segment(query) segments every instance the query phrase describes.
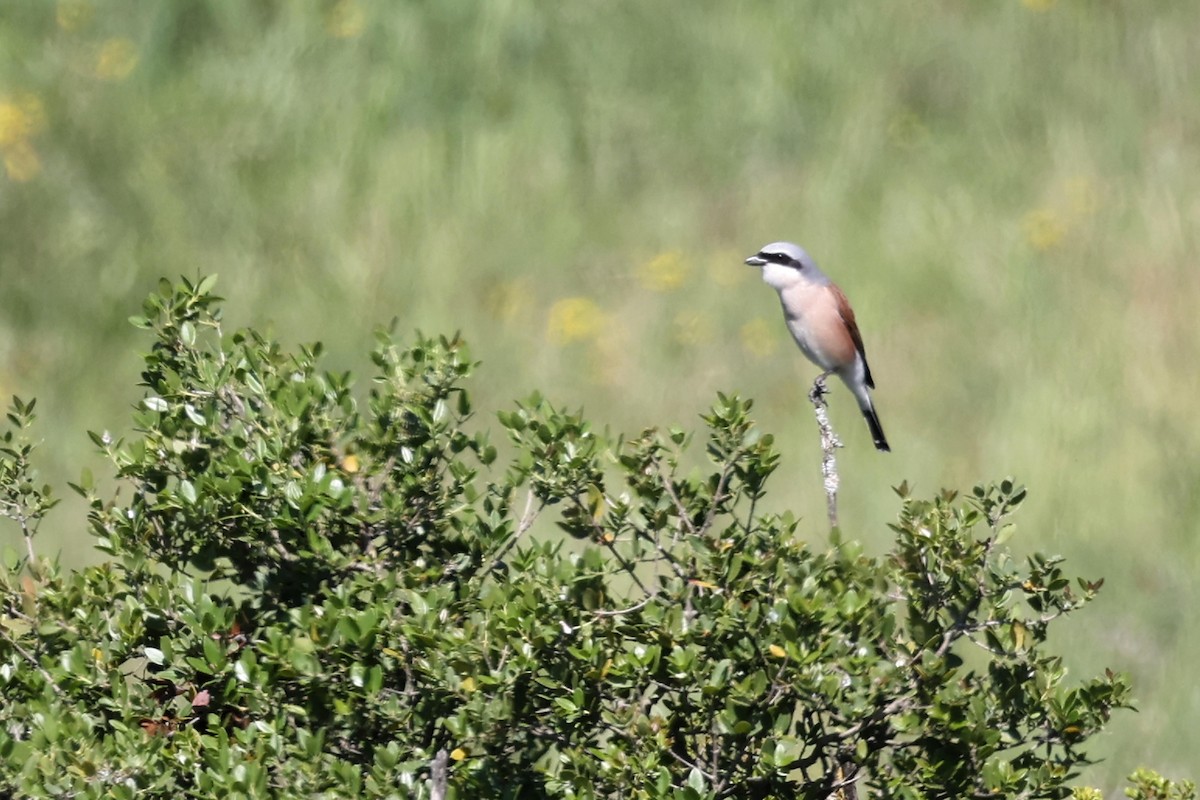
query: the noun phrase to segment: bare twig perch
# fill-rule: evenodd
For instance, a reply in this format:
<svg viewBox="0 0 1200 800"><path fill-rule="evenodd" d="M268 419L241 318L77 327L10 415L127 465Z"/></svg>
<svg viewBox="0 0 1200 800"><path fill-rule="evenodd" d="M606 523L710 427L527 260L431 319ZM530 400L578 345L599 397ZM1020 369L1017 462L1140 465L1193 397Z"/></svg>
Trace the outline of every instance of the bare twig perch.
<svg viewBox="0 0 1200 800"><path fill-rule="evenodd" d="M431 765L431 800L446 800L448 786L447 773L449 753L443 748L438 751Z"/></svg>
<svg viewBox="0 0 1200 800"><path fill-rule="evenodd" d="M827 403L824 398L828 391L825 382L830 372L824 372L815 379L809 398L813 405L820 433L823 454L822 461L822 470L823 482L826 494L828 515L831 528L838 527L837 508L837 494L839 483L835 453L836 449L843 446L833 429L829 420ZM856 779L854 762L844 757L840 757L836 765L836 780L834 787L833 800L857 800Z"/></svg>
<svg viewBox="0 0 1200 800"><path fill-rule="evenodd" d="M828 391L825 382L830 372L825 372L815 379L809 398L813 405L820 433L823 454L822 463L823 482L826 494L828 515L831 528L838 526L837 507L837 494L839 483L835 453L835 449L843 446L834 431L828 417L828 408L824 398Z"/></svg>

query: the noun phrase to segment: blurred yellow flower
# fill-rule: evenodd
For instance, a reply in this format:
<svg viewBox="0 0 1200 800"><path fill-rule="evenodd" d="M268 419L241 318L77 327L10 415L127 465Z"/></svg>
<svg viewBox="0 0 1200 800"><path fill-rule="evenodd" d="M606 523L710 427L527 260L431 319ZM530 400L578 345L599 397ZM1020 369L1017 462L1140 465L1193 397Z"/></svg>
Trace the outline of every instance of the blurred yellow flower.
<svg viewBox="0 0 1200 800"><path fill-rule="evenodd" d="M681 287L686 280L689 270L682 253L678 251L667 251L651 259L640 268L638 276L642 285L649 290L660 292L672 291Z"/></svg>
<svg viewBox="0 0 1200 800"><path fill-rule="evenodd" d="M39 98L31 93L23 93L14 97L0 99L0 149L15 145L40 132L46 124L44 108Z"/></svg>
<svg viewBox="0 0 1200 800"><path fill-rule="evenodd" d="M327 33L336 38L351 38L359 36L364 28L365 16L362 8L356 0L340 0L331 7L326 16L325 23Z"/></svg>
<svg viewBox="0 0 1200 800"><path fill-rule="evenodd" d="M87 0L59 0L56 10L56 19L58 26L67 31L76 31L88 24L93 16L93 5Z"/></svg>
<svg viewBox="0 0 1200 800"><path fill-rule="evenodd" d="M713 335L713 326L710 318L706 315L701 313L684 311L677 314L673 320L674 338L679 344L692 345L705 343L711 340Z"/></svg>
<svg viewBox="0 0 1200 800"><path fill-rule="evenodd" d="M1067 232L1067 226L1061 217L1054 211L1048 208L1041 208L1026 214L1023 221L1023 226L1028 243L1037 251L1046 251L1060 244Z"/></svg>
<svg viewBox="0 0 1200 800"><path fill-rule="evenodd" d="M126 38L113 38L105 41L101 47L94 68L95 76L104 80L118 81L127 78L137 65L139 56L136 46L132 41Z"/></svg>
<svg viewBox="0 0 1200 800"><path fill-rule="evenodd" d="M750 354L757 358L763 358L772 354L778 347L778 339L774 333L774 329L766 319L760 317L751 320L743 325L740 331L740 337L743 348Z"/></svg>
<svg viewBox="0 0 1200 800"><path fill-rule="evenodd" d="M605 325L605 316L596 303L585 297L571 297L558 300L550 309L547 324L547 335L551 342L561 345L597 337Z"/></svg>
<svg viewBox="0 0 1200 800"><path fill-rule="evenodd" d="M15 103L5 101L0 103L0 147L6 147L24 139L27 135L27 124L23 113Z"/></svg>
<svg viewBox="0 0 1200 800"><path fill-rule="evenodd" d="M28 140L22 139L14 144L3 148L3 159L6 172L12 180L19 182L26 182L31 180L39 174L42 168L41 161L36 151Z"/></svg>
<svg viewBox="0 0 1200 800"><path fill-rule="evenodd" d="M1022 5L1031 10L1040 12L1048 10L1056 4L1057 0L1021 0Z"/></svg>

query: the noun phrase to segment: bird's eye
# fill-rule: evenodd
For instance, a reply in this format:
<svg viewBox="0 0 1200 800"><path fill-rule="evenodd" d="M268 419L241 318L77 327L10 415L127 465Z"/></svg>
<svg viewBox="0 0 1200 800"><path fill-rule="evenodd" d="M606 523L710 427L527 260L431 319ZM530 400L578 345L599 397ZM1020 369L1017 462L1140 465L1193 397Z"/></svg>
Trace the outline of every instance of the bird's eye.
<svg viewBox="0 0 1200 800"><path fill-rule="evenodd" d="M784 265L788 264L790 260L787 255L783 253L776 252L774 253L765 254L765 258L769 261L779 264Z"/></svg>

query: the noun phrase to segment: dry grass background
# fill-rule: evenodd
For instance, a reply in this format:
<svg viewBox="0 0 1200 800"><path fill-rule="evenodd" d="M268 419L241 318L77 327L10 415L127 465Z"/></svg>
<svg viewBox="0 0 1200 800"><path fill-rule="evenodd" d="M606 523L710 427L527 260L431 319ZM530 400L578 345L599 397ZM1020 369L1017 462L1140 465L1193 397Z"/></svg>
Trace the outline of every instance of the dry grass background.
<svg viewBox="0 0 1200 800"><path fill-rule="evenodd" d="M1089 779L1110 786L1140 762L1196 777L1193 721L1200 713L1200 630L1191 611L1200 604L1200 367L1200 181L1200 5L1184 0L957 0L869 5L827 0L760 2L364 2L14 0L0 12L0 392L40 397L48 473L59 485L96 463L85 429L122 431L137 393L139 336L125 322L160 275L219 273L231 324L273 327L287 341L325 340L332 366L365 373L372 327L398 316L402 328L464 333L483 364L473 388L480 408L500 409L536 388L620 431L679 422L692 426L718 389L754 396L759 419L786 451L771 502L804 515L819 542L822 507L814 426L804 396L813 372L788 341L773 295L740 260L767 240L801 241L854 300L878 384L877 403L895 452L877 455L846 393L835 392L832 415L844 438L842 520L847 533L883 553L897 502L888 487L907 479L922 493L1015 474L1031 491L1014 547L1062 552L1077 572L1108 579L1103 596L1059 645L1079 676L1107 666L1133 672L1142 713L1118 717ZM73 562L88 557L80 507L64 504L43 544Z"/></svg>

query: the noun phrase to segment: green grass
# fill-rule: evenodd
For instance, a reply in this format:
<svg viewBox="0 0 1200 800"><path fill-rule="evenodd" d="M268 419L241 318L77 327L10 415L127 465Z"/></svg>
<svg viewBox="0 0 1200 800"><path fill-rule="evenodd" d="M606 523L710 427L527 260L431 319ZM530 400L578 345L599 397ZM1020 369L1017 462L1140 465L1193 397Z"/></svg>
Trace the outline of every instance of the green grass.
<svg viewBox="0 0 1200 800"><path fill-rule="evenodd" d="M1200 460L1197 232L1200 228L1199 4L1129 0L856 4L840 2L540 3L524 0L333 4L23 0L0 10L0 101L25 109L24 129L0 128L0 264L0 393L40 397L49 475L59 483L98 463L83 430L125 428L144 341L125 323L158 276L218 272L232 325L272 325L287 341L325 340L334 366L365 372L372 327L398 316L402 328L463 332L484 364L474 389L481 408L500 408L535 388L621 430L696 420L718 389L754 396L761 425L777 434L786 456L771 501L806 516L818 541L823 511L814 426L804 395L814 371L788 342L773 295L740 260L767 240L801 241L854 300L878 385L877 404L895 452L877 455L846 393L837 391L832 413L844 439L842 521L847 532L882 553L897 502L887 487L907 479L925 493L1013 474L1032 489L1015 547L1063 552L1078 571L1108 579L1101 601L1078 619L1063 651L1080 676L1107 666L1133 672L1142 713L1118 717L1090 780L1108 786L1141 762L1181 774L1195 767L1190 721L1200 714L1200 633L1188 610L1200 604ZM87 541L79 505L65 504L43 544L82 561Z"/></svg>

